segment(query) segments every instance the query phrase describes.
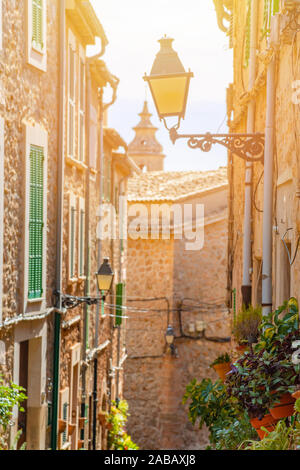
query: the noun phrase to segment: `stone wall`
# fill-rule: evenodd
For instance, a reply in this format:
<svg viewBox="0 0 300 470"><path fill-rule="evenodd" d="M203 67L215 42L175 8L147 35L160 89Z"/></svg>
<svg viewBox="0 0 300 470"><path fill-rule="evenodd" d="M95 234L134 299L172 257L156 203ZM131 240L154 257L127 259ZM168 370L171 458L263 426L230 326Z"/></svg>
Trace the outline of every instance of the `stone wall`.
<svg viewBox="0 0 300 470"><path fill-rule="evenodd" d="M129 358L126 363L124 393L129 402L131 416L128 423L128 430L141 449L201 449L208 443L206 429L200 431L188 421L187 406L181 405L186 385L194 378L201 380L209 376L216 381L217 376L209 366L216 356L228 350L228 345L201 339L202 333L196 331L196 322L202 320L207 324L206 337L230 337L229 314L225 307L227 279L226 265L227 245L227 187L209 194L184 200L182 204L204 203L206 220L204 245L201 251L186 251L187 239L155 240L128 240L128 279L127 283L128 305L142 311L129 310L127 324L127 345ZM175 340L178 353L178 358L171 356L166 346L165 334L168 323L174 327L176 337L187 335ZM167 297L170 308L168 316L166 299L158 299ZM156 299L143 302L136 299L144 299Z"/></svg>
<svg viewBox="0 0 300 470"><path fill-rule="evenodd" d="M275 138L273 203L273 226L278 228L273 233L273 307L278 306L291 295L299 297L299 255L295 260L293 267L289 268L281 239L288 228L293 228L286 236L286 240L290 245L294 255L299 234L299 201L297 192L299 188L298 143L299 128L298 130L299 106L292 103L292 98L294 91L292 83L300 77L299 60L299 36L295 36L294 41L287 41L281 33L278 45L276 73ZM232 188L230 204L232 222L229 233L229 238L232 242L230 252L234 259L232 288L237 288L238 309L241 307L241 293L243 261L243 226L245 179L245 163L234 155L229 166L229 182ZM234 1L234 18L233 43L234 47L233 120L230 124L230 132L246 132L247 109L244 105L249 73L249 69L242 66L243 48L243 40L245 29L246 2L243 7ZM257 162L253 167L252 198L252 262L253 266L252 285L252 302L256 304L261 302L261 270L262 248L263 196L263 165ZM263 60L268 54L266 38L261 38L263 0L259 0L258 35L258 57L257 74L262 76L261 85L255 93L255 131L265 133L266 99L266 71L267 62ZM291 280L289 289L283 285L289 276ZM279 21L284 22L283 14L279 14ZM242 118L235 123L236 118L242 113Z"/></svg>

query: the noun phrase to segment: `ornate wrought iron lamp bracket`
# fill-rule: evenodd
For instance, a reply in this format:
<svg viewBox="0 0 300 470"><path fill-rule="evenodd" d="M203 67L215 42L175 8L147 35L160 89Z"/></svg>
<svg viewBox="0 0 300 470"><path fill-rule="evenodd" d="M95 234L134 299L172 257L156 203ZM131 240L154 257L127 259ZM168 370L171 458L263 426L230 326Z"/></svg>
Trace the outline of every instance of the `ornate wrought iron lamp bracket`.
<svg viewBox="0 0 300 470"><path fill-rule="evenodd" d="M95 305L99 302L105 300L105 296L99 297L79 297L61 293L55 290L54 294L55 296L60 297L61 301L62 308L67 310L71 310L84 303L90 306Z"/></svg>
<svg viewBox="0 0 300 470"><path fill-rule="evenodd" d="M249 134L213 134L209 133L203 134L178 134L177 129L177 125L169 130L171 140L174 144L179 139L187 139L188 146L193 149L199 149L204 152L209 152L214 144L220 144L237 156L248 162L264 162L264 153L265 135L261 133Z"/></svg>

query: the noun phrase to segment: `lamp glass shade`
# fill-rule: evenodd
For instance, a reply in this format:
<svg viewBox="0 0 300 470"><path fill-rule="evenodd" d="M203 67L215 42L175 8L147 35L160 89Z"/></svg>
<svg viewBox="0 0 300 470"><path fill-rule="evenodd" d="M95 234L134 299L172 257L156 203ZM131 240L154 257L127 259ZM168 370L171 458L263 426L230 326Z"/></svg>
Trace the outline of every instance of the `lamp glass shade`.
<svg viewBox="0 0 300 470"><path fill-rule="evenodd" d="M166 341L168 345L169 345L173 344L175 335L174 332L173 327L169 325L167 329L166 336Z"/></svg>
<svg viewBox="0 0 300 470"><path fill-rule="evenodd" d="M96 275L97 277L98 288L100 292L108 292L111 288L113 282L114 274L109 264L109 259L105 258L103 262Z"/></svg>
<svg viewBox="0 0 300 470"><path fill-rule="evenodd" d="M165 37L159 40L161 48L157 55L153 64L151 72L149 76L144 76L144 80L148 82L158 115L161 120L166 117L177 116L184 119L186 107L190 81L193 76L192 72L186 72L176 52L172 46L173 39Z"/></svg>
<svg viewBox="0 0 300 470"><path fill-rule="evenodd" d="M185 114L186 102L188 92L190 77L185 74L179 76L173 75L160 78L149 78L149 84L153 99L155 103L159 117L178 116L182 116Z"/></svg>

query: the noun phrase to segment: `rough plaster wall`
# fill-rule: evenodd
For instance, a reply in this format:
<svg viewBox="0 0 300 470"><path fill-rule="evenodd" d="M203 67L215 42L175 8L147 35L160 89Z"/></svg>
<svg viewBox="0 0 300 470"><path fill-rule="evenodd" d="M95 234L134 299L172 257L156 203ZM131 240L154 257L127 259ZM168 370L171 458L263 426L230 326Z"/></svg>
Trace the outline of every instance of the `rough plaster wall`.
<svg viewBox="0 0 300 470"><path fill-rule="evenodd" d="M217 378L215 372L208 367L216 356L228 350L228 346L201 340L180 339L175 342L180 356L176 359L166 354L164 333L167 325L166 313L149 312L129 314L127 337L128 358L125 370L125 396L129 403L131 415L128 424L129 432L142 449L199 449L205 447L208 442L206 429L200 431L188 421L187 407L182 405L182 399L187 384L194 378L200 380L205 377ZM226 296L227 219L208 226L205 230L205 245L201 252L186 252L184 241L146 240L128 240L128 280L127 289L128 299L167 296L175 308L179 298L190 297L196 300L210 302L218 298L224 300ZM199 315L199 310L195 309L182 315L183 329L187 332L189 324L200 318L209 323L213 318L214 322L208 326L207 336L230 336L228 315L222 309ZM133 302L128 304L141 309L166 309L166 302L158 300L154 302ZM169 323L174 325L177 337L180 331L177 311L170 313ZM215 198L215 207L211 200L207 201L212 212L219 204L219 199Z"/></svg>

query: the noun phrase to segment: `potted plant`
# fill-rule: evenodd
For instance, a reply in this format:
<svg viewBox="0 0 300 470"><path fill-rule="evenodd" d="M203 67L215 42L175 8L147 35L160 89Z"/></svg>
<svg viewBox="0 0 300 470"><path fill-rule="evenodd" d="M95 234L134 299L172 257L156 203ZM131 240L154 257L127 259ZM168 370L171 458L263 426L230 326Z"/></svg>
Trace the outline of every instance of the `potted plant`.
<svg viewBox="0 0 300 470"><path fill-rule="evenodd" d="M86 419L86 417L79 417L78 420L79 429L83 429L85 425Z"/></svg>
<svg viewBox="0 0 300 470"><path fill-rule="evenodd" d="M231 366L230 365L231 361L230 357L227 352L217 357L214 362L210 365L217 373L222 381L224 382L226 378L226 374L231 370Z"/></svg>
<svg viewBox="0 0 300 470"><path fill-rule="evenodd" d="M263 353L256 354L252 351L248 351L235 363L232 366L231 371L227 376L225 384L229 395L237 399L240 404L247 412L250 418L250 422L257 432L260 438L264 438L265 431L261 430L262 426L268 430L273 430L277 422L272 416L269 411L270 403L271 405L270 397L266 390L269 390L269 385L270 377L265 367L265 362L263 357Z"/></svg>
<svg viewBox="0 0 300 470"><path fill-rule="evenodd" d="M293 414L293 399L290 394L295 391L295 387L300 379L300 366L292 364L292 343L299 338L298 327L298 314L294 305L290 306L287 313L287 303L279 309L265 317L258 328L260 333L259 341L233 365L231 373L227 375L227 384L229 394L237 398L248 412L254 426L257 430L264 426L268 431L272 430L278 419Z"/></svg>
<svg viewBox="0 0 300 470"><path fill-rule="evenodd" d="M108 414L106 411L100 410L98 414L98 419L101 425L101 426L105 426L107 424L107 420Z"/></svg>
<svg viewBox="0 0 300 470"><path fill-rule="evenodd" d="M67 421L62 419L59 419L58 422L58 431L59 433L63 433L66 429L67 425Z"/></svg>
<svg viewBox="0 0 300 470"><path fill-rule="evenodd" d="M248 414L242 408L236 398L228 395L225 385L219 380L214 383L209 379L204 379L199 383L195 378L187 385L185 394L183 398L183 405L189 401L188 417L194 426L197 422L200 430L205 425L208 429L210 442L213 447L219 450L233 450L238 448L242 440L248 439L246 436L250 439L255 438L255 432L250 424Z"/></svg>
<svg viewBox="0 0 300 470"><path fill-rule="evenodd" d="M251 306L247 307L244 305L239 313L238 313L234 323L233 330L233 334L235 339L238 344L237 349L240 350L246 350L249 345L257 342L259 335L259 327L261 323L262 319L262 309L260 306L256 307Z"/></svg>

